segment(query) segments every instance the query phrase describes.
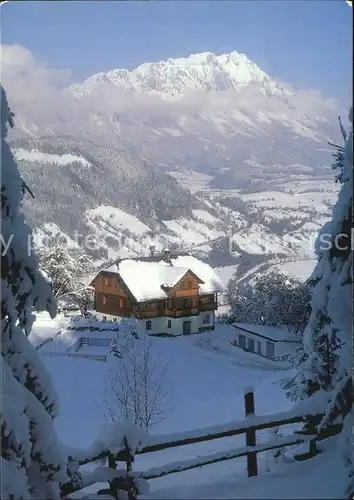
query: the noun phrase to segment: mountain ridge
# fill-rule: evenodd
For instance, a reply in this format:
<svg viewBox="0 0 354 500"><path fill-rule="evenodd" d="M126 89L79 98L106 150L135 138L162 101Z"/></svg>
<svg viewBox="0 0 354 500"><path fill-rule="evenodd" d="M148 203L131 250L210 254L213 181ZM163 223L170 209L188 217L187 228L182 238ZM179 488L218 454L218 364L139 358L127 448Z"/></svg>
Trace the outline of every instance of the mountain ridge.
<svg viewBox="0 0 354 500"><path fill-rule="evenodd" d="M107 72L100 72L89 77L84 82L71 85L67 90L78 98L87 95L91 92L91 86L100 83L113 84L136 92L153 91L161 93L167 93L176 92L182 94L187 91L193 90L212 91L220 91L229 89L240 90L251 84L256 84L266 93L280 97L291 96L292 92L272 79L255 63L244 54L233 51L229 53L217 55L211 52L197 53L183 58L171 58L160 61L143 63L132 70L122 69L114 69Z"/></svg>
<svg viewBox="0 0 354 500"><path fill-rule="evenodd" d="M29 76L20 90L7 79L9 75L17 75L15 61L18 47L13 57L4 58L3 78L5 87L9 88L11 105L16 114L16 128L12 133L35 137L68 135L76 140L88 140L106 147L118 148L145 159L169 172L184 171L195 171L212 176L212 187L257 190L268 189L282 179L292 176L318 181L318 176L328 178L331 174L330 164L332 160L327 141L337 142L339 134L336 117L339 113L332 101L322 99L317 92L291 91L273 80L245 55L234 52L217 56L212 53L195 54L188 57L141 65L132 71L115 70L90 77L87 83L80 84L83 91L78 99L68 86L54 94L52 86L48 92L38 86L43 80L43 68L39 67L41 79L35 78L33 66L28 70ZM140 75L138 90L132 90L130 79L134 73L135 83ZM172 84L188 90L175 94L170 89ZM238 85L245 71L247 76L241 89ZM146 88L153 89L160 88L165 92L139 90ZM19 78L23 78L23 67L19 64ZM24 86L30 97L22 92ZM112 83L115 74L117 82Z"/></svg>

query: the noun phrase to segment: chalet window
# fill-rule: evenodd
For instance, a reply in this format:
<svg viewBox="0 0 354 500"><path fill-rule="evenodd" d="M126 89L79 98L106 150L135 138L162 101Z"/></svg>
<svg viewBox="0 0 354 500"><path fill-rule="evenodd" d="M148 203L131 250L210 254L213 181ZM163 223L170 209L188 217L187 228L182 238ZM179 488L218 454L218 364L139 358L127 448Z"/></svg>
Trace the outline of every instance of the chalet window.
<svg viewBox="0 0 354 500"><path fill-rule="evenodd" d="M238 344L240 348L245 349L246 349L246 336L242 334L239 334L238 340Z"/></svg>
<svg viewBox="0 0 354 500"><path fill-rule="evenodd" d="M119 306L121 309L125 307L125 302L124 298L119 298Z"/></svg>
<svg viewBox="0 0 354 500"><path fill-rule="evenodd" d="M207 314L203 317L203 324L209 324L210 322L210 316L211 315Z"/></svg>
<svg viewBox="0 0 354 500"><path fill-rule="evenodd" d="M275 346L273 342L267 341L266 344L266 356L271 359L274 358L275 354Z"/></svg>
<svg viewBox="0 0 354 500"><path fill-rule="evenodd" d="M254 339L249 337L248 339L247 346L248 351L253 352L255 351L255 341Z"/></svg>
<svg viewBox="0 0 354 500"><path fill-rule="evenodd" d="M168 320L168 326L167 324L168 328L171 328L171 324L172 324L171 320Z"/></svg>
<svg viewBox="0 0 354 500"><path fill-rule="evenodd" d="M152 328L152 324L151 320L147 320L149 321L146 321L146 330L151 330Z"/></svg>
<svg viewBox="0 0 354 500"><path fill-rule="evenodd" d="M188 288L191 289L193 288L193 281L189 280L188 283Z"/></svg>
<svg viewBox="0 0 354 500"><path fill-rule="evenodd" d="M261 341L257 341L257 352L258 354L262 354L262 346Z"/></svg>
<svg viewBox="0 0 354 500"><path fill-rule="evenodd" d="M111 278L107 277L105 277L104 280L104 285L108 287L111 287L112 286L112 282Z"/></svg>
<svg viewBox="0 0 354 500"><path fill-rule="evenodd" d="M192 300L192 305L193 307L197 307L198 303L198 299L197 297L193 297Z"/></svg>
<svg viewBox="0 0 354 500"><path fill-rule="evenodd" d="M184 299L183 307L186 308L186 309L191 307L191 301L188 297L188 299Z"/></svg>
<svg viewBox="0 0 354 500"><path fill-rule="evenodd" d="M104 295L103 294L102 301L103 305L107 305L109 301L108 296Z"/></svg>

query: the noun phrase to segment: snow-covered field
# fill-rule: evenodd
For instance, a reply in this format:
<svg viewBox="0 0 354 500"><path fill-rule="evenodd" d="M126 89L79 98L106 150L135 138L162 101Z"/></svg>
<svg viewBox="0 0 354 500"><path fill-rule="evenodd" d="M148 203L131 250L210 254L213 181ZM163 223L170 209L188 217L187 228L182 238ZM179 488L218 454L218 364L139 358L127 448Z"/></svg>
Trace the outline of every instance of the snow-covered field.
<svg viewBox="0 0 354 500"><path fill-rule="evenodd" d="M203 486L195 485L191 487L180 487L165 489L154 493L144 498L199 499L275 499L279 500L292 499L332 499L345 498L344 486L346 478L340 465L340 458L336 453L333 442L329 442L323 449L326 453L321 454L309 461L277 465L271 473L265 473L252 478L232 478L232 472L229 468L229 477L219 482L211 482Z"/></svg>
<svg viewBox="0 0 354 500"><path fill-rule="evenodd" d="M265 415L288 410L291 404L285 397L278 382L285 374L284 368L256 355L239 350L231 345L234 335L233 327L219 324L214 332L174 338L153 338L153 344L168 362L168 380L174 407L165 420L152 429L153 434L167 434L226 423L244 418L244 388L252 386L255 390L256 415ZM60 316L53 321L44 313L40 313L36 321L30 339L36 345L45 338L46 332L49 337L54 337L59 330L64 330L55 341L48 343L38 351L51 375L58 393L61 412L55 424L63 444L87 449L100 435L101 425L105 422L103 409L98 402L105 385L108 363L91 359L49 356L48 352L63 352L81 336L109 338L114 332L65 331L65 325L70 320ZM259 496L264 473L265 454L260 454L260 487L252 480L246 479L245 458L235 459L150 481L150 495L160 498L211 498L216 496L222 498L265 498L270 495ZM231 447L244 447L244 436L230 438L177 448L137 457L134 466L135 470L145 470L168 463L226 450ZM107 354L107 347L84 347L79 353ZM267 435L266 430L257 437L261 441L266 439ZM294 471L301 475L301 466L296 465ZM279 471L279 481L285 481L285 476ZM241 483L236 497L235 489Z"/></svg>
<svg viewBox="0 0 354 500"><path fill-rule="evenodd" d="M317 261L316 259L311 259L307 260L296 260L287 262L271 264L267 265L267 264L258 265L248 270L248 272L239 277L243 282L252 280L252 279L258 271L261 266L262 268L262 273L268 273L274 271L281 271L288 275L301 281L306 281L311 275L316 265ZM218 276L226 286L230 280L234 278L236 272L239 266L240 265L236 265L217 267L214 270Z"/></svg>
<svg viewBox="0 0 354 500"><path fill-rule="evenodd" d="M186 189L188 189L193 193L203 190L208 188L209 183L213 178L212 176L205 174L183 169L185 170L172 171L168 173L173 176L180 184L180 185Z"/></svg>
<svg viewBox="0 0 354 500"><path fill-rule="evenodd" d="M302 281L306 281L311 275L317 263L317 260L313 259L298 261L290 262L286 262L281 264L277 264L271 267L270 267L269 271L277 269L289 275L289 276L297 278Z"/></svg>
<svg viewBox="0 0 354 500"><path fill-rule="evenodd" d="M303 209L307 212L310 207L316 207L316 211L326 213L328 212L328 204L332 204L337 193L337 186L332 182L329 186L323 181L323 191L316 191L313 187L308 184L306 189L301 190L298 188L297 192L287 193L279 191L274 191L246 194L237 194L244 201L260 209L272 210L281 208L286 209L299 210ZM312 188L310 192L306 190Z"/></svg>
<svg viewBox="0 0 354 500"><path fill-rule="evenodd" d="M262 415L287 410L290 404L280 389L278 382L284 375L283 371L272 362L238 350L229 343L235 335L231 326L219 326L215 331L186 337L153 339L154 347L159 350L168 361L168 381L171 386L173 409L165 420L152 429L152 433L163 434L191 430L244 418L244 386L253 386L255 390L256 413ZM87 449L99 436L101 425L105 422L103 409L98 402L104 388L108 363L91 359L48 356L49 352L63 353L81 336L108 338L115 333L107 332L65 331L65 325L69 320L61 315L52 321L46 313L40 313L36 321L30 339L37 346L47 336L53 338L58 331L62 331L55 341L49 342L38 351L51 375L58 393L61 411L55 425L64 444ZM160 492L166 489L201 487L238 477L242 480L245 476L245 458L227 462L167 476L163 478L150 481L151 492ZM231 447L244 446L244 437L219 440L138 457L134 466L136 470L144 470L167 463L225 450ZM107 354L107 347L83 347L78 353Z"/></svg>
<svg viewBox="0 0 354 500"><path fill-rule="evenodd" d="M14 155L17 160L25 160L29 161L53 163L62 166L66 166L71 164L75 162L80 164L85 167L92 166L85 158L71 154L64 154L62 155L46 153L41 152L35 149L28 151L20 148L14 150Z"/></svg>

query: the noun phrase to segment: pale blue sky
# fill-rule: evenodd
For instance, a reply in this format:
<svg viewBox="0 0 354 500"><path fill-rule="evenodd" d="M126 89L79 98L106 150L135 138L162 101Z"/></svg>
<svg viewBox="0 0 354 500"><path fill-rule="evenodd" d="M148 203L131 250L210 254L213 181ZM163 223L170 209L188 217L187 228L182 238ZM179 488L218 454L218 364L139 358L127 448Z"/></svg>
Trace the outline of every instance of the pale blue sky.
<svg viewBox="0 0 354 500"><path fill-rule="evenodd" d="M74 80L80 80L98 72L118 68L133 68L142 63L175 57L183 57L193 53L208 51L219 53L235 50L244 53L270 75L299 87L319 89L326 96L337 97L347 102L351 97L352 65L352 11L344 0L292 0L198 1L182 0L178 1L134 2L102 1L65 1L9 2L2 7L2 42L7 44L20 43L51 66L72 69Z"/></svg>

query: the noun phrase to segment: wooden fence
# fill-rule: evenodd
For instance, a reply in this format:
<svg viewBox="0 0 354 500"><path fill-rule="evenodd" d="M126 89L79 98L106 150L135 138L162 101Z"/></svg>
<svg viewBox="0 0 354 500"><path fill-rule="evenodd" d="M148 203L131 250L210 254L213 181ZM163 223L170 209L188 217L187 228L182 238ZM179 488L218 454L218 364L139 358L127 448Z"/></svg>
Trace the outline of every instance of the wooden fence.
<svg viewBox="0 0 354 500"><path fill-rule="evenodd" d="M68 351L60 352L52 352L48 351L41 354L41 356L54 357L63 357L85 359L90 359L102 362L107 362L107 355L102 355L96 354L86 353L66 352Z"/></svg>
<svg viewBox="0 0 354 500"><path fill-rule="evenodd" d="M251 390L246 392L244 397L245 409L245 419L228 425L215 426L184 433L178 433L171 436L150 436L148 442L140 449L134 451L129 448L129 443L125 439L125 445L117 454L106 450L92 456L79 460L73 456L68 458L79 466L92 463L98 460L106 460L107 466L105 472L109 471L109 475L100 476L108 479L98 479L94 472L84 475L74 474L70 482L62 486L62 497L70 499L70 494L100 482L108 481L108 488L100 492L109 494L117 499L119 490L128 492L128 500L135 500L139 494L139 481L158 478L171 474L241 457L247 457L247 469L249 477L256 476L258 472L257 453L296 445L308 442L308 452L294 458L298 460L303 460L311 458L317 454L316 442L326 436L300 431L283 438L277 438L276 442L256 444L256 431L274 428L291 424L320 421L324 414L312 415L303 415L292 412L286 412L264 416L254 416L254 394ZM245 434L245 447L231 449L205 456L198 457L150 469L144 472L133 472L132 467L135 456L188 445L195 444ZM339 412L345 414L352 405L347 396L344 400L346 405L346 409ZM116 469L119 462L125 463L125 469ZM340 432L341 427L337 427L332 434Z"/></svg>

